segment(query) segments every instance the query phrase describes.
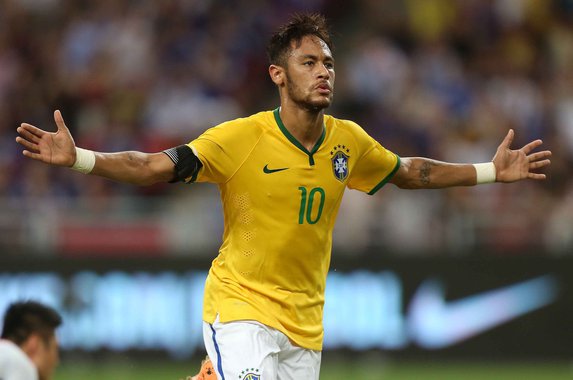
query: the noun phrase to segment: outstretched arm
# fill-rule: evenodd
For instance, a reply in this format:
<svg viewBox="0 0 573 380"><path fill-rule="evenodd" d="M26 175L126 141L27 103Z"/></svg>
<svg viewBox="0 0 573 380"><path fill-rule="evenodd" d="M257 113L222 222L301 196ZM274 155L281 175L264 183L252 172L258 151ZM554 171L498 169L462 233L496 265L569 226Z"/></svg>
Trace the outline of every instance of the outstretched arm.
<svg viewBox="0 0 573 380"><path fill-rule="evenodd" d="M456 164L418 157L401 158L401 166L390 182L401 188L410 189L421 189L442 188L456 186L472 186L480 183L481 179L478 175L482 167L471 164ZM498 148L491 164L485 164L486 169L491 168L490 182L513 182L525 179L542 180L546 178L545 174L537 173L533 171L549 165L551 152L546 150L534 153L530 153L542 144L542 140L535 140L516 150L511 150L510 146L514 137L514 131L510 130Z"/></svg>
<svg viewBox="0 0 573 380"><path fill-rule="evenodd" d="M150 185L155 183L171 181L175 174L173 161L164 153L146 153L131 151L113 153L106 153L94 152L95 162L89 173L121 182L125 182L140 185ZM60 111L54 111L54 117L57 128L57 132L48 132L27 123L23 123L17 129L19 135L15 140L25 148L23 154L27 157L49 164L57 166L70 167L77 166L78 154L83 155L82 150L76 147L69 130L66 126Z"/></svg>

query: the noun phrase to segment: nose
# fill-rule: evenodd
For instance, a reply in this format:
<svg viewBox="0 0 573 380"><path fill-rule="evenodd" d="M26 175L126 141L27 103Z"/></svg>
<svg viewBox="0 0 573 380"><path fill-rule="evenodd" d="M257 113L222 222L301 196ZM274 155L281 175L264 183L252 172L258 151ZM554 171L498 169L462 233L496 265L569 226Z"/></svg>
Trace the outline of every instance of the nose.
<svg viewBox="0 0 573 380"><path fill-rule="evenodd" d="M330 79L330 72L329 70L324 63L321 63L317 65L318 69L316 70L318 71L317 74L318 78Z"/></svg>

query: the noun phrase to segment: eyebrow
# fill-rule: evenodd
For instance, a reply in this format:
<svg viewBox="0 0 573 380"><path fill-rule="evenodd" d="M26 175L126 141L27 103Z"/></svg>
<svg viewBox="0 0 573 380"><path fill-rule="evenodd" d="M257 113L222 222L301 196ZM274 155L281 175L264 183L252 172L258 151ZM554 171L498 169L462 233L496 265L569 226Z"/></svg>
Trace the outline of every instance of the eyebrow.
<svg viewBox="0 0 573 380"><path fill-rule="evenodd" d="M307 54L299 56L299 59L303 60L310 59L317 61L319 60L318 56L311 54ZM331 56L326 56L324 60L327 61L334 62L334 58Z"/></svg>

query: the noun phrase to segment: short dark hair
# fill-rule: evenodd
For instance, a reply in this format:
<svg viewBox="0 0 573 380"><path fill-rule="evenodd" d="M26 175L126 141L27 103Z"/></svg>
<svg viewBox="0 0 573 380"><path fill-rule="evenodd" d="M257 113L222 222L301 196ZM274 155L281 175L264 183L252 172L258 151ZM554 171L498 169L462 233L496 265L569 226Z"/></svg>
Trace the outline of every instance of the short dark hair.
<svg viewBox="0 0 573 380"><path fill-rule="evenodd" d="M48 342L54 334L56 328L62 324L62 318L56 310L50 307L35 301L25 301L23 302L15 302L10 305L5 313L1 338L9 340L18 345L22 344L34 333L40 335L45 342Z"/></svg>
<svg viewBox="0 0 573 380"><path fill-rule="evenodd" d="M270 63L285 67L289 52L291 51L291 41L300 44L303 37L311 35L315 36L324 41L331 51L333 50L333 45L331 40L329 28L326 20L323 15L316 13L298 13L293 15L288 23L280 27L270 38L267 48L267 53Z"/></svg>

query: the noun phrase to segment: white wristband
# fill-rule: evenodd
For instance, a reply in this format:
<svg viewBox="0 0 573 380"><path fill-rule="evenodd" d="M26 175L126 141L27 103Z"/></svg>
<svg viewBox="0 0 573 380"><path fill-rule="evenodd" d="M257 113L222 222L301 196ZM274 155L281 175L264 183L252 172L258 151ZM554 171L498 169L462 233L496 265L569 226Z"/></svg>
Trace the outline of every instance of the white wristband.
<svg viewBox="0 0 573 380"><path fill-rule="evenodd" d="M495 166L493 162L487 162L489 163L484 163L472 164L475 168L476 172L476 184L480 184L493 183L496 181L496 170Z"/></svg>
<svg viewBox="0 0 573 380"><path fill-rule="evenodd" d="M84 174L88 174L94 169L96 159L95 154L93 151L80 148L76 148L76 160L71 169L75 170Z"/></svg>

